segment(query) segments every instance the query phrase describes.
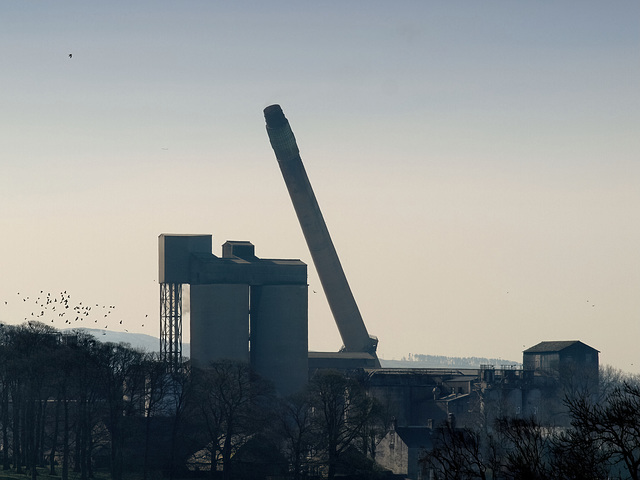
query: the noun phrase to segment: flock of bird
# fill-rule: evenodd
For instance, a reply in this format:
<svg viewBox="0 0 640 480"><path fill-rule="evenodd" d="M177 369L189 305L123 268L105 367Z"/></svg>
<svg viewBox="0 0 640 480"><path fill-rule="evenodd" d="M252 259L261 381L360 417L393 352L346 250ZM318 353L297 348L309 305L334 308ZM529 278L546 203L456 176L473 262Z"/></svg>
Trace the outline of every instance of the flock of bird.
<svg viewBox="0 0 640 480"><path fill-rule="evenodd" d="M64 320L64 324L70 327L103 328L107 330L115 313L116 305L87 304L79 301L75 306L71 300L71 295L64 291L57 294L40 290L39 294L33 295L28 295L17 292L15 303L25 311L31 310L30 314L23 314L25 321L34 320L51 323L58 325ZM9 308L15 307L14 301L5 300L3 304ZM123 325L123 319L119 318L118 325ZM141 323L140 327L144 327L144 323Z"/></svg>

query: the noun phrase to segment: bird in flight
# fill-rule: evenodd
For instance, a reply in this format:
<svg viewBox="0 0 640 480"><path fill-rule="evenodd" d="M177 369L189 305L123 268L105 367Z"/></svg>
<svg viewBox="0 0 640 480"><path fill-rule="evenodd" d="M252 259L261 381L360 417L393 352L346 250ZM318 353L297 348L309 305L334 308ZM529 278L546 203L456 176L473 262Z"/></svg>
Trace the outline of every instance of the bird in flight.
<svg viewBox="0 0 640 480"><path fill-rule="evenodd" d="M68 56L70 58L72 58L72 53L69 53Z"/></svg>

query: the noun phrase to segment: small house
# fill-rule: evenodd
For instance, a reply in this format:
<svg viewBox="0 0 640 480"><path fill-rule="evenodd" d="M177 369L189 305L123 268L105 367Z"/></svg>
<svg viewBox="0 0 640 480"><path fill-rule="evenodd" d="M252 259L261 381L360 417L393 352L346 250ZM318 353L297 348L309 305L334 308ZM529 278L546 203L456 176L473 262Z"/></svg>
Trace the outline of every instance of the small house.
<svg viewBox="0 0 640 480"><path fill-rule="evenodd" d="M419 461L426 450L432 449L432 429L428 427L418 426L400 427L392 426L392 428L378 445L376 449L376 462L383 467L391 471L395 474L402 475L411 480L422 480L422 467Z"/></svg>

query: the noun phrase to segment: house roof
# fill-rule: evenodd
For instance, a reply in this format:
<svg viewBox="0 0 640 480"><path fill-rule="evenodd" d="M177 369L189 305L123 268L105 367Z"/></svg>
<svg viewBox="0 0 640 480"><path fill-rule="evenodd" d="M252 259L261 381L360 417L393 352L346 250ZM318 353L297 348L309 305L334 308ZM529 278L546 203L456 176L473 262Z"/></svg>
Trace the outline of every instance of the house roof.
<svg viewBox="0 0 640 480"><path fill-rule="evenodd" d="M523 353L552 353L559 352L569 347L579 344L583 346L593 350L597 350L581 342L576 340L570 341L544 341L524 351Z"/></svg>
<svg viewBox="0 0 640 480"><path fill-rule="evenodd" d="M470 397L470 395L468 394L454 394L456 393L439 398L438 401L441 402L447 402L445 403L457 401L461 399L466 399Z"/></svg>
<svg viewBox="0 0 640 480"><path fill-rule="evenodd" d="M411 426L407 427L396 427L395 432L409 448L429 448L432 444L431 436L432 434L432 429L427 427Z"/></svg>

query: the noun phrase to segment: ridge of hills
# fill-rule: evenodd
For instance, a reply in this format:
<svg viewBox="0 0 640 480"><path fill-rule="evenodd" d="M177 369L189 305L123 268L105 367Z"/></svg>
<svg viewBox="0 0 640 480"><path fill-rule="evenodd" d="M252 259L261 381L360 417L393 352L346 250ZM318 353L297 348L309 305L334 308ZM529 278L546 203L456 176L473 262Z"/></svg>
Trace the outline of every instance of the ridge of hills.
<svg viewBox="0 0 640 480"><path fill-rule="evenodd" d="M482 365L507 366L521 366L519 362L501 359L480 357L454 357L438 355L411 354L399 360L388 360L380 358L381 365L385 368L478 368ZM92 335L101 342L124 343L128 344L135 348L150 352L158 352L160 348L160 338L145 334L113 331L101 329L82 328L62 329L63 334L79 330ZM183 343L183 357L190 357L190 343Z"/></svg>

